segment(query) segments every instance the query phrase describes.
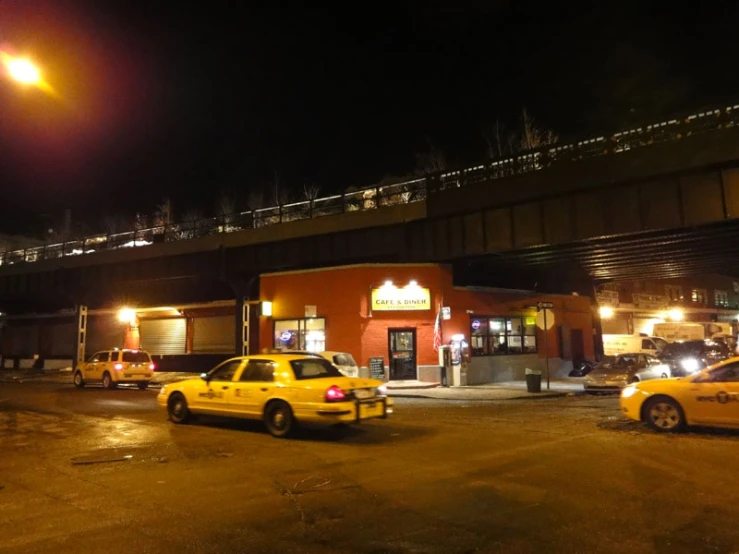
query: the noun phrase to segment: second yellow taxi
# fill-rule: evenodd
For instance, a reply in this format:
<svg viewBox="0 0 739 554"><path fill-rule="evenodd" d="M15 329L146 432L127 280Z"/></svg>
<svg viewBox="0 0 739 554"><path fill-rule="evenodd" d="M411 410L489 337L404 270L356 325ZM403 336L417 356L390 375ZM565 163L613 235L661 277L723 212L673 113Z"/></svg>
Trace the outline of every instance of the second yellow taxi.
<svg viewBox="0 0 739 554"><path fill-rule="evenodd" d="M385 386L378 380L346 377L326 359L316 356L276 354L239 357L227 360L199 378L186 380L163 386L157 398L159 406L167 410L169 419L175 423L185 423L194 415L201 414L263 420L268 431L276 437L286 437L298 422L325 424L350 424L376 418L386 418L392 411L393 401L387 397Z"/></svg>
<svg viewBox="0 0 739 554"><path fill-rule="evenodd" d="M627 387L621 391L620 405L622 412L629 418L644 422L657 431L677 431L689 425L728 427L739 427L739 357L734 357L716 364L687 377L645 381Z"/></svg>

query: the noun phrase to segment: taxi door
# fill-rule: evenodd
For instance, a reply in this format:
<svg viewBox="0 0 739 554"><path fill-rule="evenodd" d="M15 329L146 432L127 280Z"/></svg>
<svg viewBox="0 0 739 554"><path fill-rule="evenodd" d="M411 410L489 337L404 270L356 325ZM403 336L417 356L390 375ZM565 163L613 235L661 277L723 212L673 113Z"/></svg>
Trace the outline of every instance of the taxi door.
<svg viewBox="0 0 739 554"><path fill-rule="evenodd" d="M690 423L734 427L739 426L739 362L719 367L707 373L701 375L693 381L689 392L690 396L686 404L687 417Z"/></svg>
<svg viewBox="0 0 739 554"><path fill-rule="evenodd" d="M95 354L84 364L83 371L84 380L87 382L100 381L102 378L103 371L106 366L109 359L109 352L105 351L106 352L99 352Z"/></svg>
<svg viewBox="0 0 739 554"><path fill-rule="evenodd" d="M234 388L231 398L232 407L234 411L251 416L261 416L264 405L271 395L275 386L274 379L274 363L269 360L252 359L249 360L238 381L234 383Z"/></svg>
<svg viewBox="0 0 739 554"><path fill-rule="evenodd" d="M188 399L193 409L217 415L221 413L226 414L230 412L229 399L231 392L232 384L232 380L234 376L244 363L244 360L238 359L225 361L208 374L208 379L200 382L195 385L191 399Z"/></svg>

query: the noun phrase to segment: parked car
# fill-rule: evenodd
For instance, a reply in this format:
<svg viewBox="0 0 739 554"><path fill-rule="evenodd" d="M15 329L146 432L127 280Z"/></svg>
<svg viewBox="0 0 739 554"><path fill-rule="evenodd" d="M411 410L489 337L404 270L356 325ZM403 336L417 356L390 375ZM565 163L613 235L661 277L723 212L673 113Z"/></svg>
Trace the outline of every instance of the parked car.
<svg viewBox="0 0 739 554"><path fill-rule="evenodd" d="M595 368L586 375L583 383L586 391L615 391L623 389L629 384L651 379L669 378L671 375L669 366L653 356L639 353L628 353L615 356L605 356L603 360L597 364Z"/></svg>
<svg viewBox="0 0 739 554"><path fill-rule="evenodd" d="M276 352L283 353L307 355L317 355L331 362L347 377L359 377L359 367L351 354L344 352L327 351L315 352L300 350L284 350L280 351L276 350Z"/></svg>
<svg viewBox="0 0 739 554"><path fill-rule="evenodd" d="M193 415L202 414L228 417L263 420L268 431L275 437L286 437L298 422L321 424L350 424L376 418L384 419L392 412L393 402L387 395L382 381L346 377L329 361L316 355L266 354L233 358L225 361L199 378L186 380L163 386L157 398L159 406L167 411L169 419L175 423L186 423Z"/></svg>
<svg viewBox="0 0 739 554"><path fill-rule="evenodd" d="M91 383L101 383L104 388L113 389L122 383L136 383L141 390L146 389L153 376L155 365L152 361L149 354L143 350L119 349L99 351L92 356L74 372L74 384L79 388Z"/></svg>
<svg viewBox="0 0 739 554"><path fill-rule="evenodd" d="M660 354L660 359L669 365L673 376L677 377L690 375L698 372L708 366L731 357L731 351L725 343L708 339L670 343Z"/></svg>
<svg viewBox="0 0 739 554"><path fill-rule="evenodd" d="M739 358L733 357L713 365L689 377L633 384L622 390L620 401L621 411L629 418L644 422L657 431L663 432L676 431L688 425L701 425L739 428Z"/></svg>

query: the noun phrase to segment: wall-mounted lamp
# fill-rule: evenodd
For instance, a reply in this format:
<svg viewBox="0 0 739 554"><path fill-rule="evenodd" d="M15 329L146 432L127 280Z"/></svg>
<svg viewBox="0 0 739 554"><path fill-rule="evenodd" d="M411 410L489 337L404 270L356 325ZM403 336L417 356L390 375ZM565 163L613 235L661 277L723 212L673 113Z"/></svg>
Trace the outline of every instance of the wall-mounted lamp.
<svg viewBox="0 0 739 554"><path fill-rule="evenodd" d="M261 315L264 316L272 316L273 312L273 303L270 301L262 301L261 304Z"/></svg>
<svg viewBox="0 0 739 554"><path fill-rule="evenodd" d="M599 308L599 313L601 318L604 319L608 319L613 317L614 315L614 311L612 307L608 306L603 306Z"/></svg>

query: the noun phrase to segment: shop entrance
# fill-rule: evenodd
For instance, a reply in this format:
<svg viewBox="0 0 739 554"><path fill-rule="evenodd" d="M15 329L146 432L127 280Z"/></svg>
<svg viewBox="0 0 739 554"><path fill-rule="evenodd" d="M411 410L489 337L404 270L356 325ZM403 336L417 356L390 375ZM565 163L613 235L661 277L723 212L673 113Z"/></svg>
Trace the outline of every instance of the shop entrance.
<svg viewBox="0 0 739 554"><path fill-rule="evenodd" d="M389 376L390 380L413 380L417 379L416 354L416 328L404 328L402 329L388 329L389 353Z"/></svg>

